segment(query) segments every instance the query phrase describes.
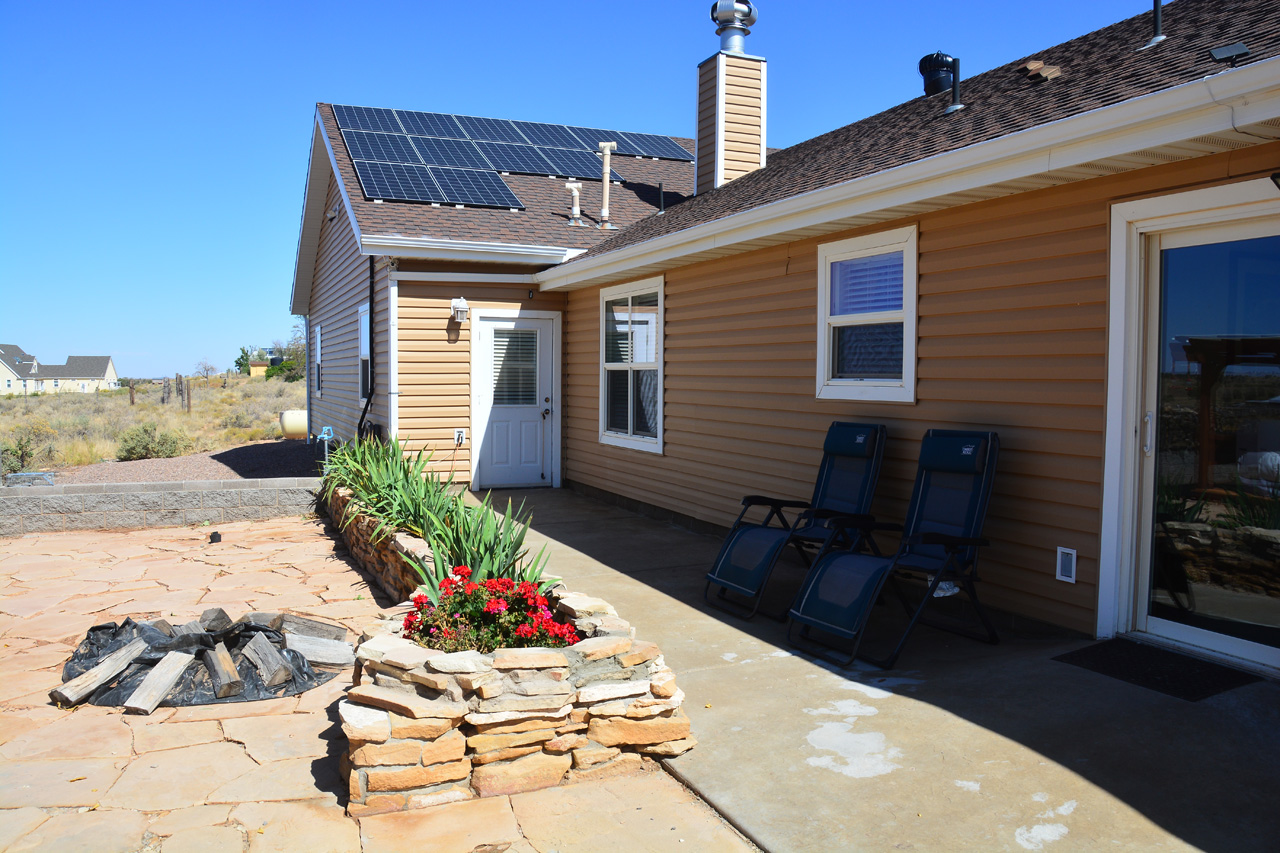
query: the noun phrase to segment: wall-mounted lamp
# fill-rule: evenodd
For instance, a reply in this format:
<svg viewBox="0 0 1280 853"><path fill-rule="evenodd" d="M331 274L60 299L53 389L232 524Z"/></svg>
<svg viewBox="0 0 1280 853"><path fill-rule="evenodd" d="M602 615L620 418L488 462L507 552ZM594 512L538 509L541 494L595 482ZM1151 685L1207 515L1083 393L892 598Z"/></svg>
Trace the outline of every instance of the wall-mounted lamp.
<svg viewBox="0 0 1280 853"><path fill-rule="evenodd" d="M468 318L469 308L467 301L462 297L452 298L451 305L452 317L456 322L461 323L465 322Z"/></svg>

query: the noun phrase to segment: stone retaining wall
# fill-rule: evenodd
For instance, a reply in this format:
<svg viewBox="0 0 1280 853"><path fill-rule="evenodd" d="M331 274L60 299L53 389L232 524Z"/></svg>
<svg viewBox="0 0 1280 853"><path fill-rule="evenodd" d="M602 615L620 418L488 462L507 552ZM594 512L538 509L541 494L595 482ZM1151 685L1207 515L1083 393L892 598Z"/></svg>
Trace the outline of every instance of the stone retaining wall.
<svg viewBox="0 0 1280 853"><path fill-rule="evenodd" d="M548 594L558 613L571 619L586 639L568 648L502 649L488 655L473 651L445 654L399 637L399 621L383 621L367 629L357 650L356 683L338 705L349 746L341 771L349 781L349 814L357 816L420 808L479 797L506 795L590 779L639 767L651 757L679 755L696 745L681 706L684 697L656 644L633 640L634 631L606 602L561 590Z"/></svg>
<svg viewBox="0 0 1280 853"><path fill-rule="evenodd" d="M379 587L396 601L408 601L420 582L417 572L409 560L414 558L427 566L431 565L432 558L428 544L423 540L403 532L378 535L378 521L355 511L352 505L352 493L346 489L336 489L327 504L327 511L341 532L342 537L352 555L363 568L371 574ZM349 510L355 514L348 520L347 514Z"/></svg>
<svg viewBox="0 0 1280 853"><path fill-rule="evenodd" d="M0 537L37 533L79 530L167 527L252 520L302 514L313 509L319 478L277 478L264 479L116 484L78 484L0 488Z"/></svg>

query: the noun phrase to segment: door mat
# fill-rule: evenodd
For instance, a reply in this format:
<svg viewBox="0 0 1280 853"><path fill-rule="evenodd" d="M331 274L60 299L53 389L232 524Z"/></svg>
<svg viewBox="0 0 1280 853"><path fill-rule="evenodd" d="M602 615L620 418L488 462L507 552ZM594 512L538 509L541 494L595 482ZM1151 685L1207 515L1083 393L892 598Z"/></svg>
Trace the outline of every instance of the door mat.
<svg viewBox="0 0 1280 853"><path fill-rule="evenodd" d="M1058 656L1052 659L1070 664L1178 698L1194 702L1261 680L1258 676L1161 648L1122 639L1111 639Z"/></svg>

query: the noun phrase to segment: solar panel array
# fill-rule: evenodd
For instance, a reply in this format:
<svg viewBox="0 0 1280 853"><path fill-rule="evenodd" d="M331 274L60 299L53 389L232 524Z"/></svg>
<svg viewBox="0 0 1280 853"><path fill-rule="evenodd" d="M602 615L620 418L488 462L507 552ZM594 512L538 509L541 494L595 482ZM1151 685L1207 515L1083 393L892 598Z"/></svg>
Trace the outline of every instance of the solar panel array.
<svg viewBox="0 0 1280 853"><path fill-rule="evenodd" d="M521 209L523 205L502 180L498 172L594 180L601 180L601 159L596 152L600 141L616 142L618 155L689 161L693 156L669 137L573 126L392 109L334 105L333 109L365 194L368 198ZM611 170L611 181L623 180Z"/></svg>

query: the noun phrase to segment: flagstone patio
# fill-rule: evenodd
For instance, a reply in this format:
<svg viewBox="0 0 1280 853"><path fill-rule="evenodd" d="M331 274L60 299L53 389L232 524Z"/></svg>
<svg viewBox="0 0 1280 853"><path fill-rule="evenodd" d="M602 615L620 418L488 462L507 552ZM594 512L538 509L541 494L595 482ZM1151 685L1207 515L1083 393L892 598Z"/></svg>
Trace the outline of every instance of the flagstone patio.
<svg viewBox="0 0 1280 853"><path fill-rule="evenodd" d="M509 844L512 852L598 850L595 839L610 838L610 850L671 850L674 836L692 849L747 851L753 849L703 803L662 771L358 821L344 815L345 783L338 776L338 756L347 746L337 722L336 703L350 683L349 671L307 693L287 699L160 709L148 716L124 715L119 708L51 706L47 692L61 682L61 667L89 626L130 616L160 615L177 625L216 605L232 613L285 610L345 624L353 632L393 604L371 588L321 521L294 518L220 525L221 544L208 544L208 528L36 535L4 540L0 548L0 850L111 853L137 851L357 851L421 849L466 853L480 843Z"/></svg>

